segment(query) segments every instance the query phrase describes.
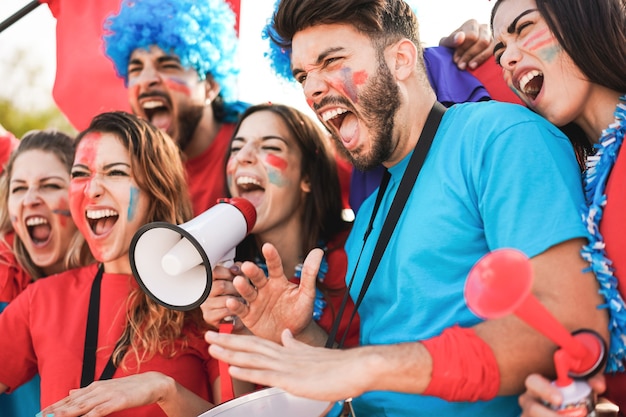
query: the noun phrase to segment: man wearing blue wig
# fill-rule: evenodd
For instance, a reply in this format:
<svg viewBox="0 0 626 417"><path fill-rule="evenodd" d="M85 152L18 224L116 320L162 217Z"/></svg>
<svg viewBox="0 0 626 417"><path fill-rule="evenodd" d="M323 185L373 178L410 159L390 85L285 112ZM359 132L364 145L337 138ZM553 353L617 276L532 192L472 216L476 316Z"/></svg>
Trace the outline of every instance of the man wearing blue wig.
<svg viewBox="0 0 626 417"><path fill-rule="evenodd" d="M236 100L236 82L238 70L235 60L238 40L235 28L235 14L224 0L123 0L119 14L109 17L105 23L105 53L113 61L117 74L124 79L128 88L129 101L133 112L169 134L178 144L184 155L189 187L196 215L210 208L224 193L224 159L235 122L244 105Z"/></svg>

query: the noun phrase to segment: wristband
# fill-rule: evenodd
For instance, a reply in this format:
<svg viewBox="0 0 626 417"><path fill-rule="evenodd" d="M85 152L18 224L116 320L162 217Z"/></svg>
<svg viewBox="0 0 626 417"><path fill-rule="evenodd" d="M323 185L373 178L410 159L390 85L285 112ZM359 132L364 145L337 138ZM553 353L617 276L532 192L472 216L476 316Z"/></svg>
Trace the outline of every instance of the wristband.
<svg viewBox="0 0 626 417"><path fill-rule="evenodd" d="M430 383L423 394L438 397L448 401L467 401L490 400L497 396L500 384L500 373L495 357L491 348L485 341L478 337L473 329L454 326L447 329L440 335L422 342L432 357L432 375Z"/></svg>

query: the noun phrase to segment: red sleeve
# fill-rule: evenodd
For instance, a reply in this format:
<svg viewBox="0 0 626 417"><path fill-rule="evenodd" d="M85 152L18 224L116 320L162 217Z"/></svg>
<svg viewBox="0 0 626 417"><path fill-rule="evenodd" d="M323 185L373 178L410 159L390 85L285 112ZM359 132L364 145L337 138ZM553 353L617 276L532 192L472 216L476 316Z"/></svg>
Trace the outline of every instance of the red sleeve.
<svg viewBox="0 0 626 417"><path fill-rule="evenodd" d="M14 255L11 247L13 240L13 234L8 234L4 240L0 240L0 303L9 303L22 292L31 281L31 277L20 267Z"/></svg>
<svg viewBox="0 0 626 417"><path fill-rule="evenodd" d="M0 315L0 336L0 378L0 382L9 387L7 392L11 392L18 387L32 378L37 372L37 359L35 355L30 330L30 293L27 289L12 301Z"/></svg>
<svg viewBox="0 0 626 417"><path fill-rule="evenodd" d="M344 247L348 232L343 232L330 242L327 254L328 271L324 280L324 284L328 289L327 299L328 303L318 323L326 332L330 332L335 319L339 311L344 295L347 290L346 284L347 258ZM353 347L359 345L359 331L360 321L357 313L348 329L348 324L354 310L354 304L351 298L349 298L343 315L341 319L336 341L339 342L347 331L347 336L343 347Z"/></svg>

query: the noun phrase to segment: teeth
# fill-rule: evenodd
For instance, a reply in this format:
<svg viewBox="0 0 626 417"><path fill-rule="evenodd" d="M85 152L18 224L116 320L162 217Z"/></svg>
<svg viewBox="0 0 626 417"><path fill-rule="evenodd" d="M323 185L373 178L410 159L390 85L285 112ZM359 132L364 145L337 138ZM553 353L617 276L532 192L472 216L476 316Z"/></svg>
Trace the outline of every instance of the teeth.
<svg viewBox="0 0 626 417"><path fill-rule="evenodd" d="M237 178L236 183L238 185L247 185L252 184L254 185L261 186L260 182L254 178L246 176L242 176Z"/></svg>
<svg viewBox="0 0 626 417"><path fill-rule="evenodd" d="M323 113L322 116L323 121L327 121L339 115L347 112L349 110L343 109L334 109Z"/></svg>
<svg viewBox="0 0 626 417"><path fill-rule="evenodd" d="M101 210L88 210L86 213L86 217L93 220L108 217L118 216L118 213L116 211L108 209L105 209Z"/></svg>
<svg viewBox="0 0 626 417"><path fill-rule="evenodd" d="M165 104L161 101L152 100L145 102L141 106L145 109L153 109L159 107L163 107L164 105Z"/></svg>
<svg viewBox="0 0 626 417"><path fill-rule="evenodd" d="M529 82L534 78L538 76L543 74L539 71L537 70L533 70L523 76L520 81L520 89L521 91L526 92L526 87Z"/></svg>
<svg viewBox="0 0 626 417"><path fill-rule="evenodd" d="M32 217L27 220L26 223L27 226L35 226L43 224L48 224L48 220L42 217Z"/></svg>

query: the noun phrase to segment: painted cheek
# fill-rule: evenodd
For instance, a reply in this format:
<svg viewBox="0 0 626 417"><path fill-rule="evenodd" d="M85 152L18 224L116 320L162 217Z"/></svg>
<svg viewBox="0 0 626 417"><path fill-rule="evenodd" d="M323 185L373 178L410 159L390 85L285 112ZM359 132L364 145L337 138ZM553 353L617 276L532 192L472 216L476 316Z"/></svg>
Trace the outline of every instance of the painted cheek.
<svg viewBox="0 0 626 417"><path fill-rule="evenodd" d="M132 221L134 219L135 215L137 212L137 208L139 199L139 195L140 191L137 187L131 187L130 191L129 200L129 205L127 215L128 221Z"/></svg>
<svg viewBox="0 0 626 417"><path fill-rule="evenodd" d="M283 187L288 184L288 183L287 179L283 176L281 172L271 168L269 169L268 170L268 177L269 183L274 185L278 187Z"/></svg>
<svg viewBox="0 0 626 417"><path fill-rule="evenodd" d="M83 235L88 236L85 232L89 226L87 225L83 207L85 203L85 194L86 182L80 181L71 181L69 189L69 203L71 215L74 222Z"/></svg>
<svg viewBox="0 0 626 417"><path fill-rule="evenodd" d="M531 51L535 51L548 43L552 43L554 39L551 35L548 29L544 29L539 31L535 34L528 37L526 41L523 43L523 47Z"/></svg>
<svg viewBox="0 0 626 417"><path fill-rule="evenodd" d="M340 80L331 80L330 83L332 87L346 96L356 104L358 101L357 87L365 83L368 77L366 72L364 71L353 72L350 68L343 68L340 72Z"/></svg>
<svg viewBox="0 0 626 417"><path fill-rule="evenodd" d="M266 156L266 163L273 167L280 171L284 171L286 170L288 166L288 162L284 159L272 154Z"/></svg>
<svg viewBox="0 0 626 417"><path fill-rule="evenodd" d="M165 78L164 83L170 90L182 93L186 96L191 96L191 91L189 87L185 81L177 78Z"/></svg>
<svg viewBox="0 0 626 417"><path fill-rule="evenodd" d="M552 44L547 46L540 49L537 53L539 57L548 63L554 62L563 51L559 45Z"/></svg>
<svg viewBox="0 0 626 417"><path fill-rule="evenodd" d="M51 212L59 217L59 221L62 227L66 227L71 218L71 213L69 209L69 201L66 199L61 199L59 202L59 206Z"/></svg>

